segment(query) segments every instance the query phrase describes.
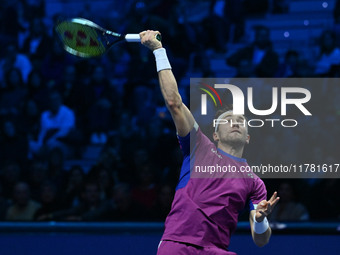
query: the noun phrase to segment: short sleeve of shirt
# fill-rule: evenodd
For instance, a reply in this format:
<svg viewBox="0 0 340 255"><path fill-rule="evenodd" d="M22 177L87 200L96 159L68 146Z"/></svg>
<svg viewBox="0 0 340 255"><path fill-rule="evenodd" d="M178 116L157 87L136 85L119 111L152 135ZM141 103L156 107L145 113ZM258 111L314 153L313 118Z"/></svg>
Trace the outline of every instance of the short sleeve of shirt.
<svg viewBox="0 0 340 255"><path fill-rule="evenodd" d="M201 134L200 130L199 132L199 127L197 123L195 122L193 129L184 137L182 137L178 136L178 138L182 152L184 157L189 157L193 150L197 145L196 143L198 139L196 138L199 137Z"/></svg>
<svg viewBox="0 0 340 255"><path fill-rule="evenodd" d="M205 137L200 130L198 124L195 122L194 126L190 133L183 137L178 136L178 138L183 155L183 161L179 179L179 182L175 190L185 187L188 182L190 178L190 173L191 165L193 161L194 153L198 146L200 146Z"/></svg>
<svg viewBox="0 0 340 255"><path fill-rule="evenodd" d="M267 198L267 191L264 183L260 178L256 176L254 179L252 190L249 199L249 210L255 210L258 203L259 204L262 200L266 200Z"/></svg>

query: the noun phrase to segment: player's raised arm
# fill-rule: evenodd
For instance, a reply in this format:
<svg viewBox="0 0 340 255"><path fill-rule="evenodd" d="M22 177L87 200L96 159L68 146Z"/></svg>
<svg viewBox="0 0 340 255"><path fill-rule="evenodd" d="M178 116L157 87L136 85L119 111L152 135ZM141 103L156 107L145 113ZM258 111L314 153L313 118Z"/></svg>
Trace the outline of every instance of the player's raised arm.
<svg viewBox="0 0 340 255"><path fill-rule="evenodd" d="M256 209L257 210L251 210L249 219L250 221L251 231L254 242L257 246L261 247L267 244L268 243L271 236L271 229L269 225L268 221L266 217L267 216L271 213L273 209L279 200L279 197L277 197L277 192L275 192L272 196L268 201L264 200L259 203Z"/></svg>
<svg viewBox="0 0 340 255"><path fill-rule="evenodd" d="M187 107L183 104L182 99L179 93L176 80L172 72L170 64L166 54L166 50L162 47L162 43L156 39L156 35L160 33L157 31L148 30L140 33L141 43L151 50L155 56L157 69L161 91L167 107L171 114L173 119L179 136L185 136L192 130L195 121L193 116Z"/></svg>

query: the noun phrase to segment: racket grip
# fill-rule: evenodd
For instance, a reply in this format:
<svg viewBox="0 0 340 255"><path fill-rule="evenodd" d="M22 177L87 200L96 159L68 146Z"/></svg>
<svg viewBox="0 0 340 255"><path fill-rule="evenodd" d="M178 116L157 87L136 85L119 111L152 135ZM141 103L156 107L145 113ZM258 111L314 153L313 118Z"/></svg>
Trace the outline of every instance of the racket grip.
<svg viewBox="0 0 340 255"><path fill-rule="evenodd" d="M125 36L125 40L128 42L139 42L141 41L140 36L139 34L126 34ZM157 34L156 37L157 40L161 41L161 35L159 34Z"/></svg>
<svg viewBox="0 0 340 255"><path fill-rule="evenodd" d="M138 34L126 34L125 36L125 40L128 42L140 42L141 40L140 35Z"/></svg>

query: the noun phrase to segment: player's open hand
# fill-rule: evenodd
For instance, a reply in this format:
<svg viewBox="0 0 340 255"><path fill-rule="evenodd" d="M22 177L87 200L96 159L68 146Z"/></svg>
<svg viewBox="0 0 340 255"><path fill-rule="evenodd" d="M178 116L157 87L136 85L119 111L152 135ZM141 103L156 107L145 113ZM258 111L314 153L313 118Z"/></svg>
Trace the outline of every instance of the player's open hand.
<svg viewBox="0 0 340 255"><path fill-rule="evenodd" d="M140 33L141 43L148 48L153 51L157 49L162 48L162 43L158 40L156 38L157 35L161 33L158 31L148 30Z"/></svg>
<svg viewBox="0 0 340 255"><path fill-rule="evenodd" d="M258 222L262 222L264 218L270 214L279 200L279 197L277 197L277 192L275 191L272 196L268 201L266 200L261 201L258 205L256 209L256 221Z"/></svg>

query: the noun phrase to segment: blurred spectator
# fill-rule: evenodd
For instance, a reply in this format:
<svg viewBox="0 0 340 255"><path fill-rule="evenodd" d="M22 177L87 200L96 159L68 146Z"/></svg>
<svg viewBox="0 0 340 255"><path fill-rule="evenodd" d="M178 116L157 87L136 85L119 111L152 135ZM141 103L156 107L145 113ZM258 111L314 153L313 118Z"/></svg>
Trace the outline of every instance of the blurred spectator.
<svg viewBox="0 0 340 255"><path fill-rule="evenodd" d="M155 168L154 168L149 164L143 164L145 165L138 166L136 170L137 180L137 185L136 187L132 189L132 195L134 200L139 204L146 210L151 212L153 207L155 206L155 202L157 197L157 188L155 182L155 178L154 174Z"/></svg>
<svg viewBox="0 0 340 255"><path fill-rule="evenodd" d="M303 77L315 77L314 69L309 61L305 60L301 59L303 60L300 60L297 66L296 71L296 77L302 78Z"/></svg>
<svg viewBox="0 0 340 255"><path fill-rule="evenodd" d="M338 0L336 0L336 2L333 12L334 21L337 25L338 24L340 23L340 1Z"/></svg>
<svg viewBox="0 0 340 255"><path fill-rule="evenodd" d="M35 201L39 201L40 200L41 186L43 183L47 181L48 175L48 167L46 162L42 160L34 160L36 161L32 161L27 174L27 181L30 187L31 192L31 196Z"/></svg>
<svg viewBox="0 0 340 255"><path fill-rule="evenodd" d="M105 69L105 73L109 75L107 76L111 79L118 79L124 82L125 83L128 78L128 73L130 66L131 57L126 48L118 47L112 47L103 58L99 59L101 60L101 64ZM124 84L117 84L119 87L118 91L119 90L121 94L122 93L123 87Z"/></svg>
<svg viewBox="0 0 340 255"><path fill-rule="evenodd" d="M25 0L24 2L23 0L25 11L26 19L31 20L37 17L42 18L44 18L45 14L45 0Z"/></svg>
<svg viewBox="0 0 340 255"><path fill-rule="evenodd" d="M259 0L255 1L249 0L244 0L243 3L245 7L246 14L248 17L251 16L255 16L260 17L265 15L269 10L269 1L271 0Z"/></svg>
<svg viewBox="0 0 340 255"><path fill-rule="evenodd" d="M0 183L0 221L4 221L6 216L7 209L9 204L8 205L8 200L3 196L2 191L2 186Z"/></svg>
<svg viewBox="0 0 340 255"><path fill-rule="evenodd" d="M57 194L57 188L52 182L46 181L41 186L40 192L40 196L39 200L41 204L41 208L39 208L36 212L34 216L35 220L36 220L40 221L45 220L52 218L50 217L52 213L60 210L61 209Z"/></svg>
<svg viewBox="0 0 340 255"><path fill-rule="evenodd" d="M63 99L64 104L69 107L77 113L75 114L82 116L86 115L86 110L88 106L86 104L88 99L86 99L87 96L84 91L85 91L84 86L85 86L79 78L76 69L74 65L67 65L63 67L62 77L60 77L60 83L58 84L58 88Z"/></svg>
<svg viewBox="0 0 340 255"><path fill-rule="evenodd" d="M4 120L6 121L2 122L0 140L0 162L11 161L16 162L23 166L26 162L28 151L28 144L26 136L18 131L18 128L14 121L8 120Z"/></svg>
<svg viewBox="0 0 340 255"><path fill-rule="evenodd" d="M95 212L101 208L101 202L99 194L99 187L97 183L93 182L86 182L82 188L81 197L82 195L82 201L78 205L68 209L54 212L50 214L41 216L41 218L45 219L47 218L55 220L81 221L88 221L101 220L95 216L94 216L93 212Z"/></svg>
<svg viewBox="0 0 340 255"><path fill-rule="evenodd" d="M25 134L29 141L30 140L37 140L39 132L39 127L40 115L41 113L36 102L31 99L27 99L23 104L20 113L18 122L19 127L19 131L20 131Z"/></svg>
<svg viewBox="0 0 340 255"><path fill-rule="evenodd" d="M13 161L6 161L3 166L1 171L2 175L0 180L3 190L2 194L3 194L6 199L8 199L12 198L14 186L24 175L20 166L17 162Z"/></svg>
<svg viewBox="0 0 340 255"><path fill-rule="evenodd" d="M123 111L120 116L120 119L119 124L120 122L119 129L119 135L122 141L122 147L125 143L123 142L129 140L133 137L138 133L138 127L136 124L136 117L126 111Z"/></svg>
<svg viewBox="0 0 340 255"><path fill-rule="evenodd" d="M336 178L328 178L326 179L318 179L316 183L311 187L311 191L305 199L309 201L311 218L321 220L330 220L339 221L340 217L340 212L339 208L340 200L340 194L339 187L340 181ZM321 206L315 208L315 201L321 201ZM328 162L327 157L323 157L323 163L329 163L333 161Z"/></svg>
<svg viewBox="0 0 340 255"><path fill-rule="evenodd" d="M297 77L297 71L299 60L299 54L297 51L293 50L288 50L285 55L284 62L280 64L279 63L278 69L275 76L278 77L282 78L287 77Z"/></svg>
<svg viewBox="0 0 340 255"><path fill-rule="evenodd" d="M132 109L132 110L135 114L138 127L140 127L140 131L144 131L150 124L152 119L155 115L156 106L154 101L153 98L153 93L152 89L148 86L143 85L139 85L134 88L130 103L131 103ZM143 132L142 136L145 136L145 133Z"/></svg>
<svg viewBox="0 0 340 255"><path fill-rule="evenodd" d="M113 179L112 172L110 168L106 168L102 165L98 165L94 167L93 167L87 175L87 179L94 181L99 184L100 199L103 200L109 199L111 197L111 193L114 181Z"/></svg>
<svg viewBox="0 0 340 255"><path fill-rule="evenodd" d="M67 146L61 139L66 138L69 133L75 128L75 116L72 110L66 106L62 104L62 100L61 96L58 92L54 91L49 94L50 106L49 110L43 112L41 116L41 123L39 135L37 141L31 140L29 146L30 144L30 152L33 154L40 154L44 151L44 152L49 151L55 148L61 149L66 157L70 155L70 150Z"/></svg>
<svg viewBox="0 0 340 255"><path fill-rule="evenodd" d="M48 156L47 154L48 174L48 179L53 182L53 183L59 187L60 187L64 186L66 173L64 169L65 156L63 152L59 148L55 148L51 150L50 150Z"/></svg>
<svg viewBox="0 0 340 255"><path fill-rule="evenodd" d="M18 34L19 32L22 28L22 23L21 25L22 18L21 16L23 8L23 1L19 0L13 0L11 1L1 1L0 12L0 30L1 42L16 41L17 41Z"/></svg>
<svg viewBox="0 0 340 255"><path fill-rule="evenodd" d="M278 192L278 196L280 197L280 201L273 210L270 216L270 220L274 222L275 221L300 221L309 220L309 213L304 205L295 201L295 197L296 195L294 191L293 187L290 183L286 182L282 182L279 187Z"/></svg>
<svg viewBox="0 0 340 255"><path fill-rule="evenodd" d="M290 0L273 0L272 3L272 13L275 14L280 14L287 13L289 10L289 4Z"/></svg>
<svg viewBox="0 0 340 255"><path fill-rule="evenodd" d="M334 25L334 29L336 40L336 45L339 46L340 44L340 1L338 0L337 0L333 11Z"/></svg>
<svg viewBox="0 0 340 255"><path fill-rule="evenodd" d="M87 89L87 93L86 97L89 103L88 116L89 123L88 124L88 129L92 138L94 143L96 136L102 136L103 138L102 143L105 143L107 138L107 132L113 128L113 121L115 117L115 113L117 112L118 101L116 98L116 93L114 87L111 85L104 72L104 69L100 66L96 66L93 71L90 83Z"/></svg>
<svg viewBox="0 0 340 255"><path fill-rule="evenodd" d="M86 184L82 195L83 199L83 203L77 208L80 211L79 214L81 220L96 220L91 218L91 212L97 209L101 206L100 192L100 188L97 182L91 182Z"/></svg>
<svg viewBox="0 0 340 255"><path fill-rule="evenodd" d="M210 42L215 44L218 52L225 53L226 49L226 43L231 42L235 43L240 41L240 40L244 34L244 24L245 12L244 5L243 1L235 0L211 0L210 11L211 13L208 19L208 24L211 27L206 27L206 31L210 32L207 37L210 38ZM203 24L207 23L206 19Z"/></svg>
<svg viewBox="0 0 340 255"><path fill-rule="evenodd" d="M174 189L172 186L168 185L162 185L162 186L159 190L158 195L156 201L156 205L153 211L154 211L154 217L156 220L163 221L165 220L170 211L174 195Z"/></svg>
<svg viewBox="0 0 340 255"><path fill-rule="evenodd" d="M120 183L113 187L111 195L109 199L104 201L100 203L96 203L97 206L93 206L91 210L83 210L81 209L87 208L83 205L73 209L62 212L57 212L53 214L54 219L66 214L70 215L70 213L74 215L83 212L83 214L79 217L70 217L74 220L93 221L138 221L142 220L151 219L151 215L147 215L143 208L139 205L132 199L131 190L129 185L125 183ZM90 196L96 201L94 198L97 197L98 192L92 193L96 190L90 190L92 194L87 194Z"/></svg>
<svg viewBox="0 0 340 255"><path fill-rule="evenodd" d="M114 203L114 209L111 214L110 212L109 218L110 220L119 221L133 221L145 219L146 215L146 214L142 207L132 199L132 194L131 189L129 185L125 183L122 183L115 186L114 185L113 192L113 198L112 202Z"/></svg>
<svg viewBox="0 0 340 255"><path fill-rule="evenodd" d="M28 77L27 87L28 91L28 97L36 102L37 105L39 109L43 111L47 109L48 107L49 101L49 97L48 99L50 89L48 88L46 80L43 77L39 69L33 69L30 73Z"/></svg>
<svg viewBox="0 0 340 255"><path fill-rule="evenodd" d="M4 57L0 59L0 80L4 80L5 76L5 75L10 69L15 68L19 69L24 83L26 83L28 79L28 76L32 69L32 67L30 59L24 54L19 53L17 47L14 42L10 44L6 47L6 51L4 53Z"/></svg>
<svg viewBox="0 0 340 255"><path fill-rule="evenodd" d="M255 29L255 38L254 42L250 45L238 51L227 58L227 64L231 66L238 68L236 69L243 68L245 64L249 69L248 74L252 76L256 75L258 77L273 77L277 70L278 64L278 56L272 48L272 44L270 40L270 31L267 27L261 26L256 26Z"/></svg>
<svg viewBox="0 0 340 255"><path fill-rule="evenodd" d="M183 160L183 156L180 148L177 143L175 147L169 152L170 154L167 153L168 157L165 159L164 157L158 156L163 162L163 171L159 173L160 175L160 183L167 183L170 185L175 187L177 185L181 168Z"/></svg>
<svg viewBox="0 0 340 255"><path fill-rule="evenodd" d="M192 56L193 61L192 62L191 72L199 73L199 76L204 77L212 77L214 76L212 68L211 69L210 61L207 61L208 57L207 55L207 51L202 48L199 48Z"/></svg>
<svg viewBox="0 0 340 255"><path fill-rule="evenodd" d="M35 201L31 200L30 192L30 188L27 183L23 182L19 182L14 186L13 195L13 205L12 205L8 208L6 216L6 220L17 221L29 221L34 219L35 212L40 208L40 204Z"/></svg>
<svg viewBox="0 0 340 255"><path fill-rule="evenodd" d="M11 68L6 74L5 77L6 87L3 92L0 96L0 114L3 115L7 115L9 116L14 115L18 115L20 107L27 94L27 91L24 85L21 74L19 70L15 68Z"/></svg>
<svg viewBox="0 0 340 255"><path fill-rule="evenodd" d="M81 194L82 188L84 183L85 175L84 171L82 167L77 165L73 165L75 166L72 166L68 173L66 180L65 186L63 189L62 200L63 208L69 208L77 206L80 203L81 199Z"/></svg>
<svg viewBox="0 0 340 255"><path fill-rule="evenodd" d="M339 65L340 63L340 49L336 46L335 41L335 34L333 31L327 30L322 33L322 34L320 38L320 42L319 46L320 50L320 55L317 62L316 61L315 69L315 73L320 76L327 76L329 73L332 66L333 65Z"/></svg>
<svg viewBox="0 0 340 255"><path fill-rule="evenodd" d="M188 59L191 54L201 47L206 48L211 46L209 36L203 36L201 35L211 32L205 30L204 21L209 18L210 8L208 7L212 4L206 1L197 1L189 0L187 1L178 1L178 4L174 6L173 11L171 12L169 24L167 29L169 33L167 35L172 39L167 42L168 46L167 49L171 50L173 56L177 58ZM183 71L185 71L187 67L187 62L186 65L182 66ZM181 76L178 76L175 72L175 76L180 80ZM177 37L184 38L181 40L176 40ZM209 28L211 28L210 23L208 23ZM221 35L222 40L224 35Z"/></svg>
<svg viewBox="0 0 340 255"><path fill-rule="evenodd" d="M22 47L22 51L29 56L31 60L34 67L35 68L41 68L42 66L41 65L46 53L49 52L51 45L51 39L47 33L46 34L46 29L42 19L38 17L34 17L32 21L31 19L30 26L30 34L25 40Z"/></svg>
<svg viewBox="0 0 340 255"><path fill-rule="evenodd" d="M43 64L41 68L41 71L43 75L46 80L52 80L56 83L58 84L63 82L63 79L67 77L66 73L64 77L65 68L66 69L70 66L74 68L75 57L74 57L66 52L63 48L62 43L58 40L53 40L51 49L46 54L43 59Z"/></svg>

